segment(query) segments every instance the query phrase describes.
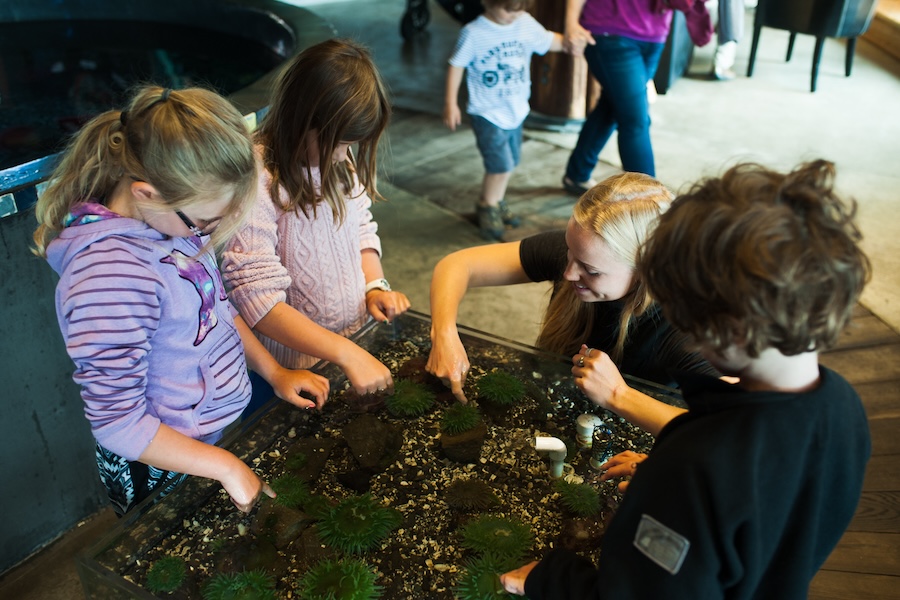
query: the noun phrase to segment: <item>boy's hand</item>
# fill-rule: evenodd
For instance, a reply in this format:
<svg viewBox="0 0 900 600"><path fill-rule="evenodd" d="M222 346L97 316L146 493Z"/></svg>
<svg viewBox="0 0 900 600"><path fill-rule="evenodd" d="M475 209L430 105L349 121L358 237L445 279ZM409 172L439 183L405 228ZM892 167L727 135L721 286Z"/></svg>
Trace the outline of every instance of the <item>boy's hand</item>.
<svg viewBox="0 0 900 600"><path fill-rule="evenodd" d="M396 317L407 311L410 307L410 302L406 296L400 292L375 289L366 294L366 304L368 313L377 321L390 323Z"/></svg>
<svg viewBox="0 0 900 600"><path fill-rule="evenodd" d="M272 378L271 384L278 397L300 408L316 408L321 409L327 399L331 383L324 377L306 370L297 370L280 368ZM300 392L305 392L313 397L315 401L299 396Z"/></svg>
<svg viewBox="0 0 900 600"><path fill-rule="evenodd" d="M446 104L443 113L443 121L446 127L452 131L455 131L456 127L461 124L461 112L458 105L454 103L452 104Z"/></svg>
<svg viewBox="0 0 900 600"><path fill-rule="evenodd" d="M612 457L599 468L605 472L600 476L600 481L605 481L613 478L624 477L630 477L634 475L638 465L647 458L646 454L629 451L625 451ZM618 484L618 491L623 492L627 489L629 481L625 480Z"/></svg>
<svg viewBox="0 0 900 600"><path fill-rule="evenodd" d="M461 403L466 404L467 399L463 391L463 387L470 365L466 352L458 335L447 335L433 337L432 348L425 368L428 372L441 379L444 384L450 388L452 393Z"/></svg>
<svg viewBox="0 0 900 600"><path fill-rule="evenodd" d="M500 576L500 581L506 592L516 595L525 596L525 581L530 573L538 563L538 561L534 561L513 571L508 572Z"/></svg>
<svg viewBox="0 0 900 600"><path fill-rule="evenodd" d="M232 502L238 509L245 513L249 513L261 495L264 494L272 498L276 496L274 490L245 464L235 457L235 467L231 473L220 481L223 487L229 495Z"/></svg>

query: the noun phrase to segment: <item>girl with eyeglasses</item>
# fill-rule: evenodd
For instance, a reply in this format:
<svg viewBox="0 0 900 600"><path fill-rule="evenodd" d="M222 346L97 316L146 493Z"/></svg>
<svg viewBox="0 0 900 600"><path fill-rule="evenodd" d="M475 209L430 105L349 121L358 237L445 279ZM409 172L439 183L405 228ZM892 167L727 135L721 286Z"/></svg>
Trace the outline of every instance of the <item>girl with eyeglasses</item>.
<svg viewBox="0 0 900 600"><path fill-rule="evenodd" d="M252 201L256 175L252 146L244 119L228 101L213 92L201 89L171 90L150 86L137 89L125 111L111 110L92 119L73 137L36 208L35 254L45 257L60 277L55 296L58 319L96 443L96 455L102 481L117 513L121 516L150 495L164 496L189 474L218 480L239 509L248 512L262 492L273 497L272 489L235 455L214 445L222 436L224 428L238 418L251 399L247 364L269 381L280 397L302 408L321 407L328 393L328 380L309 372L283 369L258 341L227 300L214 252L241 224Z"/></svg>

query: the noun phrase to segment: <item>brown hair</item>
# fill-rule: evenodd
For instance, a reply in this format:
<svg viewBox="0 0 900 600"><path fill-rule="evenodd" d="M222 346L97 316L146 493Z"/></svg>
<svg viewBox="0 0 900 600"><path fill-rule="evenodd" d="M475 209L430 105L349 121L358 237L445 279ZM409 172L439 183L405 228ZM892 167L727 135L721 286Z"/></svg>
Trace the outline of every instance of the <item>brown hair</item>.
<svg viewBox="0 0 900 600"><path fill-rule="evenodd" d="M784 175L755 164L740 164L727 170L721 178L711 178L694 185L689 192L677 198L646 245L641 260L641 272L671 323L714 351L722 351L736 343L744 344L747 354L753 358L770 346L789 356L832 346L850 317L854 305L871 273L870 263L858 245L861 235L854 222L856 202L844 203L833 190L834 164L816 159Z"/></svg>
<svg viewBox="0 0 900 600"><path fill-rule="evenodd" d="M354 172L367 193L374 199L380 198L376 189L376 162L378 141L389 124L390 108L385 87L369 54L364 47L350 40L332 39L313 46L300 53L286 66L275 88L270 108L258 131L257 138L263 147L263 163L273 178L269 189L273 202L278 200L280 185L288 192L289 204L284 209L301 210L305 215L310 208L314 216L317 205L324 201L332 208L336 221L342 222L345 214L345 196L353 187ZM317 193L308 162L305 141L314 129L318 143L321 192ZM343 142L357 142L357 157L350 156L347 162L334 165L331 158L337 146Z"/></svg>
<svg viewBox="0 0 900 600"><path fill-rule="evenodd" d="M229 101L212 91L196 88L173 91L154 86L137 88L125 111L107 111L90 120L73 137L51 177L49 186L41 195L36 206L36 215L39 225L33 236L36 255L45 256L47 246L63 228L63 221L73 205L92 199L104 203L122 178L128 177L152 184L172 209L184 208L225 186L233 186L233 194L227 215L211 235L211 247L220 247L240 226L253 201L256 175L252 144L247 126L243 118Z"/></svg>
<svg viewBox="0 0 900 600"><path fill-rule="evenodd" d="M533 5L533 0L482 0L481 2L485 9L496 8L502 8L508 11L517 11L519 10L530 11Z"/></svg>
<svg viewBox="0 0 900 600"><path fill-rule="evenodd" d="M577 224L601 237L619 260L632 267L636 266L639 249L655 225L660 214L666 210L672 197L671 192L657 180L645 174L626 172L606 179L583 194L573 209L573 218ZM560 354L574 354L587 339L593 329L596 307L579 299L570 285L562 285L554 294L548 306L537 342L538 347ZM623 305L615 348L605 349L614 361L620 363L633 319L642 315L652 305L653 301L643 281L636 273L631 291L622 299Z"/></svg>

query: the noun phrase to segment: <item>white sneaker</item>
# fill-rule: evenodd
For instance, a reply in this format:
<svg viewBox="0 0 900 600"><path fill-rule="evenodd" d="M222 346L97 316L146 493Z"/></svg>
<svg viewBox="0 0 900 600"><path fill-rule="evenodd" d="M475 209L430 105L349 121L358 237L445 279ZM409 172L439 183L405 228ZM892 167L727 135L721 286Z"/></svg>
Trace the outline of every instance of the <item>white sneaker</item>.
<svg viewBox="0 0 900 600"><path fill-rule="evenodd" d="M713 71L713 76L716 80L723 81L729 81L735 79L737 75L732 69L727 69L721 70L717 67Z"/></svg>
<svg viewBox="0 0 900 600"><path fill-rule="evenodd" d="M716 80L730 80L735 79L736 75L732 68L735 62L737 49L737 42L730 41L716 47L713 64L714 64L713 74Z"/></svg>

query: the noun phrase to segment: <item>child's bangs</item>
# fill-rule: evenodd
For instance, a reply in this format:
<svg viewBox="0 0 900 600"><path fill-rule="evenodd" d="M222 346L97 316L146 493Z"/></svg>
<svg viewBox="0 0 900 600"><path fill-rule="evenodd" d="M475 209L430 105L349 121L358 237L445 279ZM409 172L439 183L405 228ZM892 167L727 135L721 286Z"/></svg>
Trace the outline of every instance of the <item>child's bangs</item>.
<svg viewBox="0 0 900 600"><path fill-rule="evenodd" d="M360 106L359 109L349 116L341 135L341 141L348 142L357 142L370 140L378 138L386 127L386 114L378 101L367 104L369 106Z"/></svg>

